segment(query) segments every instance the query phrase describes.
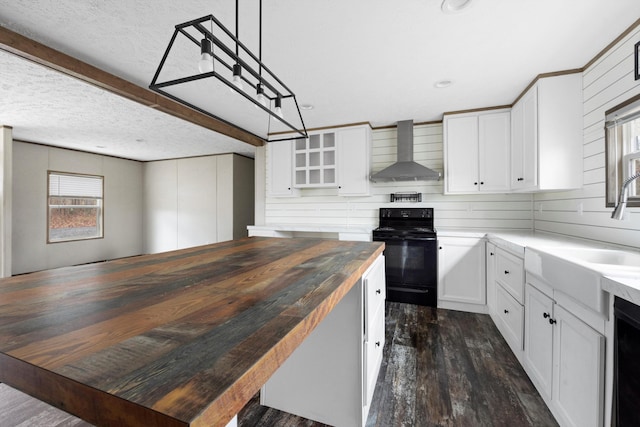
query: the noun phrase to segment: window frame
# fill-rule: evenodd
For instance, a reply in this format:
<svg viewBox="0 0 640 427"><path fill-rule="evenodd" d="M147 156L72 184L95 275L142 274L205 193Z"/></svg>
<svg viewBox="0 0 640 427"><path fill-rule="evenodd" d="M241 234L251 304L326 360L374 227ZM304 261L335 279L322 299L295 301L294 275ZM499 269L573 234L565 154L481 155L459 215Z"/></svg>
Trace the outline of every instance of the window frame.
<svg viewBox="0 0 640 427"><path fill-rule="evenodd" d="M606 193L605 206L609 208L615 207L624 181L623 176L624 168L628 166L623 161L626 154L627 158L630 154L624 152L624 141L622 137L622 125L633 120L640 120L640 93L605 112L605 181ZM628 194L627 207L640 207L640 195L634 195Z"/></svg>
<svg viewBox="0 0 640 427"><path fill-rule="evenodd" d="M104 202L104 176L91 174L62 171L48 170L47 175L46 204L46 238L47 244L52 244L72 242L91 240L102 239L104 238L104 219L105 215ZM65 239L51 239L51 233L50 222L51 216L50 214L51 210L50 197L74 197L72 196L51 196L50 192L51 178L52 175L62 175L76 177L96 178L100 180L101 189L100 189L101 197L83 196L76 196L80 199L94 199L99 200L98 206L99 214L98 220L99 224L99 236L83 237L77 237Z"/></svg>

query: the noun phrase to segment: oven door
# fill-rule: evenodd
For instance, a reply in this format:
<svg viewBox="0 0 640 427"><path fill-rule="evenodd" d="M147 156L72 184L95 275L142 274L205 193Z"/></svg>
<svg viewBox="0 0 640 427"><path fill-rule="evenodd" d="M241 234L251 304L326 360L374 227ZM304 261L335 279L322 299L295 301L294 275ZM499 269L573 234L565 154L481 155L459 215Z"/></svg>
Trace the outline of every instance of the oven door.
<svg viewBox="0 0 640 427"><path fill-rule="evenodd" d="M437 271L438 257L438 245L436 236L422 237L410 236L392 237L388 236L382 237L374 236L373 241L385 241L385 266L387 290L387 299L393 301L407 302L425 305L435 306L437 297L437 285L438 275Z"/></svg>

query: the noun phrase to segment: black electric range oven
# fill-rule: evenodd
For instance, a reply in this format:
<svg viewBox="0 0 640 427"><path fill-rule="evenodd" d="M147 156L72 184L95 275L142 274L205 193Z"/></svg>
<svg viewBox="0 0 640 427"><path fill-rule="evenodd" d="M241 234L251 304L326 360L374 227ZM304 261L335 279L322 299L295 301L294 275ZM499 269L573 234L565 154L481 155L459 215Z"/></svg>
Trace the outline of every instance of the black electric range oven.
<svg viewBox="0 0 640 427"><path fill-rule="evenodd" d="M387 300L427 306L437 307L438 257L438 246L437 235L434 225L433 208L381 208L379 212L379 227L372 231L373 241L380 241L385 242L385 260Z"/></svg>

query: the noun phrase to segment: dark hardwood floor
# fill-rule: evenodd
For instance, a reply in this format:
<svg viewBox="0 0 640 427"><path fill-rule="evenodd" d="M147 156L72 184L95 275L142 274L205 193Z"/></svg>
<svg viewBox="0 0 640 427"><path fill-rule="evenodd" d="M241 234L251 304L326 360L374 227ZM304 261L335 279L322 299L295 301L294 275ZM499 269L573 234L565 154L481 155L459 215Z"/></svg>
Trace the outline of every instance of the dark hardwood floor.
<svg viewBox="0 0 640 427"><path fill-rule="evenodd" d="M367 427L425 426L470 426L558 426L489 316L387 302L386 339L384 357L367 423ZM0 427L34 426L89 426L89 424L8 387L0 383ZM260 400L256 395L239 414L239 426L303 426L316 427L324 425L258 405Z"/></svg>

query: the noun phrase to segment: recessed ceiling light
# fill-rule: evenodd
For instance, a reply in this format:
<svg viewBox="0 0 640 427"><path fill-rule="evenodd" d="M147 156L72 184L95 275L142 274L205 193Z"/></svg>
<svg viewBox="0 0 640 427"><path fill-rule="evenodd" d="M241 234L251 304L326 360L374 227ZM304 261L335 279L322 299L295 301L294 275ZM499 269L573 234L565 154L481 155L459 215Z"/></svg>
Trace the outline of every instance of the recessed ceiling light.
<svg viewBox="0 0 640 427"><path fill-rule="evenodd" d="M468 7L472 0L443 0L441 8L444 13L454 13L459 12Z"/></svg>
<svg viewBox="0 0 640 427"><path fill-rule="evenodd" d="M309 104L302 104L301 106L300 104L300 109L305 110L311 110L315 107L313 105Z"/></svg>
<svg viewBox="0 0 640 427"><path fill-rule="evenodd" d="M434 87L439 88L445 88L451 86L453 82L450 80L439 80L441 81L437 81L434 85Z"/></svg>

